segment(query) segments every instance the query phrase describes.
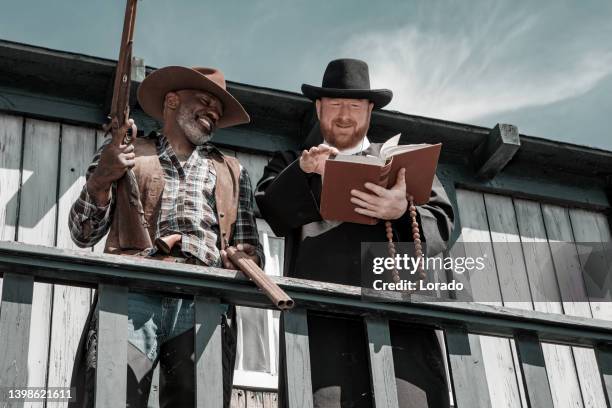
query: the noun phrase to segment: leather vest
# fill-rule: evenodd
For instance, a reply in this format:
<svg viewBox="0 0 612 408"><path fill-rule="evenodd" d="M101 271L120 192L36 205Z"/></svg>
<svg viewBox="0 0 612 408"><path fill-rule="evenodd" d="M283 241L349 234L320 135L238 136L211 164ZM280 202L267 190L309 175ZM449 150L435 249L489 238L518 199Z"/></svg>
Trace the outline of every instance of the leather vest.
<svg viewBox="0 0 612 408"><path fill-rule="evenodd" d="M157 230L157 223L165 182L164 172L158 157L155 139L145 138L137 138L134 142L136 159L133 170L138 185L146 223L146 228L152 242L154 242ZM225 248L227 242L230 242L233 229L237 216L237 209L239 197L239 188L240 166L239 161L235 158L223 155L219 152L212 152L211 157L216 174L215 196L216 204L216 213L220 231L221 249ZM135 210L130 208L127 197L117 194L114 213L104 252L114 254L133 255L147 248L136 248L129 241L130 232L142 227L135 224L138 217L121 216Z"/></svg>

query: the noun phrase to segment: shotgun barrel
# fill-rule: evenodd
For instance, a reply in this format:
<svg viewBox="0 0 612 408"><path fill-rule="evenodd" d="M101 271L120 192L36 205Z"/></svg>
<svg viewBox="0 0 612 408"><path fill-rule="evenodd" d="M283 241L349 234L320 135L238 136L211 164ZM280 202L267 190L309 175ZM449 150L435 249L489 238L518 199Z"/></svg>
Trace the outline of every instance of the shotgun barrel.
<svg viewBox="0 0 612 408"><path fill-rule="evenodd" d="M236 249L236 248L228 246L225 249L231 261L249 278L260 288L275 305L279 310L285 310L293 308L294 302L277 284L272 281L258 265L243 252Z"/></svg>

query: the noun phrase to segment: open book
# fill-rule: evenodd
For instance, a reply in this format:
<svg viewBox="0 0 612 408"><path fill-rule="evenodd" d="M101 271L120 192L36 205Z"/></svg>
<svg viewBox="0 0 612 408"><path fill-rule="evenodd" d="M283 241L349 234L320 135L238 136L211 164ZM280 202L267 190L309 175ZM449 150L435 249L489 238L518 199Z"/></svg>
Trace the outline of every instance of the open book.
<svg viewBox="0 0 612 408"><path fill-rule="evenodd" d="M442 144L424 144L398 145L400 137L399 133L384 143L380 151L380 157L365 155L337 155L326 160L321 197L320 213L324 219L367 224L374 224L379 220L354 212L355 205L350 201L351 197L350 190L355 189L370 193L364 186L367 181L389 189L395 184L398 171L402 168L406 168L406 191L414 197L415 205L421 205L428 202Z"/></svg>

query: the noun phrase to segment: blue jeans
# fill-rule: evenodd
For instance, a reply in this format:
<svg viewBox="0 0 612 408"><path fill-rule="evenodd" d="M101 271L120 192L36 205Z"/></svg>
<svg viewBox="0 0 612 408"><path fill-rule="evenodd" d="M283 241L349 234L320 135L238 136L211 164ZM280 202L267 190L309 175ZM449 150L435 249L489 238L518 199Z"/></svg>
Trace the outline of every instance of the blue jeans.
<svg viewBox="0 0 612 408"><path fill-rule="evenodd" d="M128 300L128 342L137 348L153 362L157 359L161 345L172 338L185 332L194 326L194 303L193 299L172 298L159 295L154 295L135 293L129 293Z"/></svg>

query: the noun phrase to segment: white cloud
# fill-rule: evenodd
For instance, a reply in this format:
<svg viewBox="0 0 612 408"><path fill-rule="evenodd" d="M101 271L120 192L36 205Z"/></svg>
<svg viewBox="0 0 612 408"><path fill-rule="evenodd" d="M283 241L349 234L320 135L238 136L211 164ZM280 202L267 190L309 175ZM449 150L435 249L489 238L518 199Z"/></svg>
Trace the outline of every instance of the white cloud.
<svg viewBox="0 0 612 408"><path fill-rule="evenodd" d="M537 13L505 13L498 9L490 9L488 15L479 15L471 21L463 21L461 28L450 32L442 27L421 28L415 25L406 25L398 29L357 34L342 47L342 54L362 58L369 63L372 87L393 89L395 97L389 108L413 114L463 121L499 112L552 103L577 96L590 90L602 79L612 73L612 47L593 44L587 36L573 35L571 45L557 38L541 38L540 23Z"/></svg>

